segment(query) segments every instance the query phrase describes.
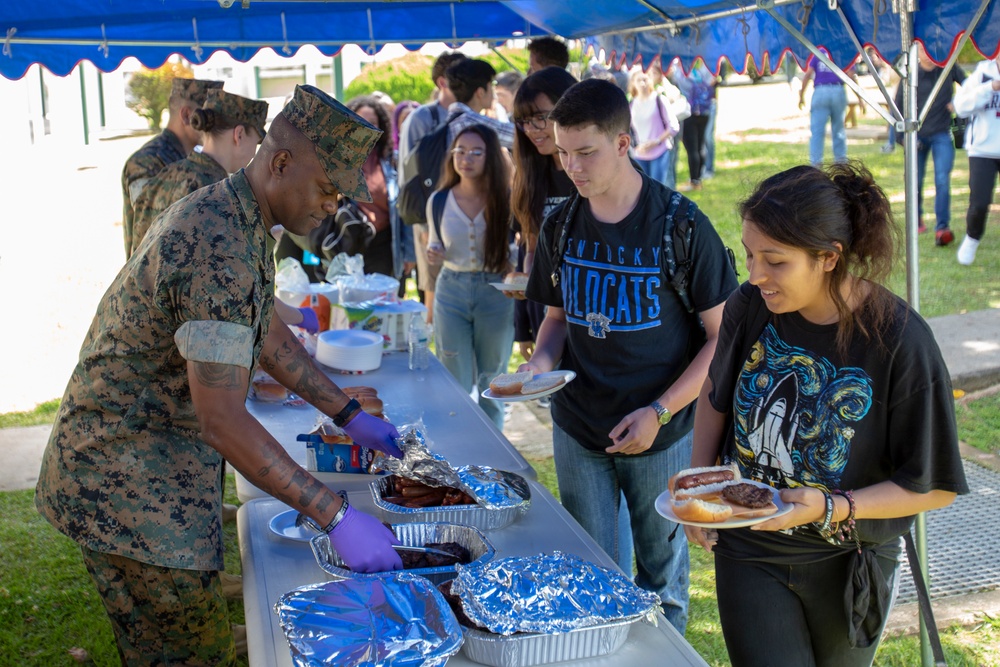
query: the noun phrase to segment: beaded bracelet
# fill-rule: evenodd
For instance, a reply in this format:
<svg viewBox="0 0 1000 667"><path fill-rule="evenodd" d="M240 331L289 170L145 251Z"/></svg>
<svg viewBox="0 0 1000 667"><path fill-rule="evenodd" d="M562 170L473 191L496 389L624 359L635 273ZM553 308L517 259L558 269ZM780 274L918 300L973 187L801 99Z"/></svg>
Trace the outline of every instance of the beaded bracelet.
<svg viewBox="0 0 1000 667"><path fill-rule="evenodd" d="M852 491L838 490L831 492L834 494L840 495L846 498L849 504L849 513L847 519L840 524L839 531L839 538L842 542L852 538L859 553L861 552L860 538L856 529L856 506Z"/></svg>
<svg viewBox="0 0 1000 667"><path fill-rule="evenodd" d="M821 536L828 539L832 534L831 527L831 523L834 511L834 503L832 495L824 491L825 507L825 513L823 521L817 528Z"/></svg>

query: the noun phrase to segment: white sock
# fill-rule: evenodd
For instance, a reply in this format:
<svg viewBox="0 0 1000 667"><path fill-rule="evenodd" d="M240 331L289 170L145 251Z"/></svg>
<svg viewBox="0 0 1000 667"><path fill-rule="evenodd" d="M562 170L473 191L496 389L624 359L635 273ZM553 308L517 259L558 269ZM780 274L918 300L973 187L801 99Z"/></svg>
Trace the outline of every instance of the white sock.
<svg viewBox="0 0 1000 667"><path fill-rule="evenodd" d="M960 264L968 266L973 264L978 246L981 242L966 235L962 243L957 252L957 259Z"/></svg>

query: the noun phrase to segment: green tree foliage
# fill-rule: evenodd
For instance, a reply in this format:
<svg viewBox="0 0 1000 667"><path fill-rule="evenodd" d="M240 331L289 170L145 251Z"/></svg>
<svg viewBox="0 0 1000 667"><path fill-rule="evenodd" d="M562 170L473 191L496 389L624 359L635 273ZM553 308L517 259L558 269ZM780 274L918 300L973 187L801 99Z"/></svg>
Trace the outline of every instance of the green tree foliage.
<svg viewBox="0 0 1000 667"><path fill-rule="evenodd" d="M130 76L126 91L126 106L140 116L146 119L151 129L157 132L160 128L163 112L168 109L173 79L177 77L193 78L193 71L187 64L182 62L169 62L154 70L143 69Z"/></svg>
<svg viewBox="0 0 1000 667"><path fill-rule="evenodd" d="M423 103L429 102L435 87L429 76L435 58L417 53L413 53L387 61L368 64L363 67L361 73L345 88L344 95L347 99L377 91L385 92L397 103L404 100L413 100ZM487 61L499 72L511 69L511 63L523 73L527 70L528 55L525 49L502 48L498 50L503 57L493 52L483 55L482 59Z"/></svg>

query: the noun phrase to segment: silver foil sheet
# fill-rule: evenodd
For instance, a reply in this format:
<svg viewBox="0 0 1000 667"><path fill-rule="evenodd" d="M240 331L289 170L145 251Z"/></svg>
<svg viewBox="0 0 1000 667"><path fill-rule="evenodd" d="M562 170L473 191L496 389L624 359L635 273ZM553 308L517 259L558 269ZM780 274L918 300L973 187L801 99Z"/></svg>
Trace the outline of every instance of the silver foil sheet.
<svg viewBox="0 0 1000 667"><path fill-rule="evenodd" d="M520 508L526 511L530 502L530 489L523 477L488 467L478 466L463 466L455 469L443 456L430 451L420 424L413 426L405 427L404 433L396 442L405 455L401 458L383 457L373 465L373 470L390 472L405 478L416 480L433 487L448 486L460 489L475 499L480 506L493 510Z"/></svg>
<svg viewBox="0 0 1000 667"><path fill-rule="evenodd" d="M496 634L509 635L519 632L553 634L624 620L646 617L653 621L660 602L657 595L639 588L620 572L601 567L571 554L557 552L529 557L514 557L456 566L457 575L451 591L461 598L464 611L470 620Z"/></svg>
<svg viewBox="0 0 1000 667"><path fill-rule="evenodd" d="M528 667L555 662L574 661L607 655L616 651L627 641L629 630L638 619L633 618L558 634L518 634L505 636L463 627L465 639L462 651L472 661L497 667Z"/></svg>
<svg viewBox="0 0 1000 667"><path fill-rule="evenodd" d="M423 546L429 543L455 542L469 550L472 564L489 562L495 555L495 549L483 533L475 527L445 523L409 523L390 526L402 545L415 546ZM326 533L315 536L311 541L311 546L317 562L324 571L337 578L374 579L385 576L385 573L359 573L347 569L339 554L333 548ZM436 584L456 577L456 566L408 569L404 572L423 577Z"/></svg>
<svg viewBox="0 0 1000 667"><path fill-rule="evenodd" d="M524 478L514 473L502 471L493 471L509 480L511 488L523 488L524 494L521 502L507 507L493 508L478 505L462 505L416 508L405 507L386 501L383 497L393 495L392 482L391 477L384 477L373 482L370 486L374 503L381 518L390 523L419 522L442 522L473 526L482 530L491 531L506 527L525 514L530 507L530 488Z"/></svg>
<svg viewBox="0 0 1000 667"><path fill-rule="evenodd" d="M294 664L299 667L330 666L344 667L379 666L409 667L419 665L430 667L442 665L461 648L463 640L459 626L443 597L426 579L409 573L394 573L378 578L326 582L296 589L282 596L274 606L287 641Z"/></svg>

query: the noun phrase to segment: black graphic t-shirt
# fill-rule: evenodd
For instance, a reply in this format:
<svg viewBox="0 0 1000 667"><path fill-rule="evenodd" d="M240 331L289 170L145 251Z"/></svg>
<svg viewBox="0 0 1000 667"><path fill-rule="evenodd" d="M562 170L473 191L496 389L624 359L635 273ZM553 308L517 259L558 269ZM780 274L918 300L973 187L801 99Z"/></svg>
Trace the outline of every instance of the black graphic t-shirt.
<svg viewBox="0 0 1000 667"><path fill-rule="evenodd" d="M662 238L670 190L644 176L641 195L635 209L619 223L602 223L593 218L588 201L583 198L570 224L558 287L550 279L555 264L552 236L556 211L543 224L526 297L566 311L567 337L560 368L577 372L577 378L552 398L552 415L556 423L587 448L602 451L612 444L607 434L629 413L652 402L685 370L693 355L689 347L693 337L700 335L693 316L684 310L672 288L666 284L661 265ZM723 303L737 285L722 243L707 217L700 213L695 223L691 253L694 263L689 291L696 311L704 311ZM651 451L663 450L693 427L693 404L677 413L668 425L660 429Z"/></svg>
<svg viewBox="0 0 1000 667"><path fill-rule="evenodd" d="M709 374L715 388L733 388L729 394L713 393L710 399L717 410L735 415L727 454L737 462L744 477L782 488L813 487L826 491L858 489L889 480L910 491L923 493L938 489L965 494L967 488L958 450L950 377L928 325L901 300L896 301L895 322L886 336L887 350L856 334L846 359L841 359L835 344L837 325L813 325L797 313L774 315L740 364L747 345L732 338L740 320L746 318L746 297L755 288L745 283L727 304L717 353ZM789 535L742 530L721 532L719 554L735 557L766 551L779 561L829 550L815 528L803 527ZM858 520L859 535L870 544L883 544L908 531L913 519ZM736 383L722 376L739 367Z"/></svg>

